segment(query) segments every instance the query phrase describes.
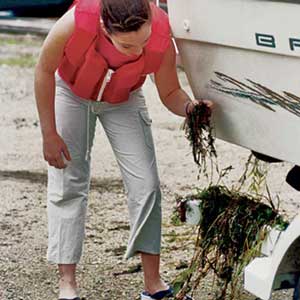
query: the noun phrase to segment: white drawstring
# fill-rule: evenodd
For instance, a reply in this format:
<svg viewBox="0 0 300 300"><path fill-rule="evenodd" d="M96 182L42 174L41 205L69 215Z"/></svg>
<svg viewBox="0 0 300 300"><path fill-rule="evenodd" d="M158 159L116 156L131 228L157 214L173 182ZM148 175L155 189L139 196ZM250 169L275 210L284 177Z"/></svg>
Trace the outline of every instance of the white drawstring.
<svg viewBox="0 0 300 300"><path fill-rule="evenodd" d="M97 101L101 101L104 90L107 84L111 79L112 73L113 75L114 71L110 69L109 68L104 78L100 89L98 94Z"/></svg>
<svg viewBox="0 0 300 300"><path fill-rule="evenodd" d="M109 82L114 71L110 69L109 68L105 76L99 91L96 103L92 103L91 101L88 102L87 121L87 147L85 156L85 160L88 160L90 155L90 116L91 112L96 114L99 113L99 109L96 107L100 101L101 101L104 90L108 82Z"/></svg>
<svg viewBox="0 0 300 300"><path fill-rule="evenodd" d="M89 100L87 110L87 124L86 122L87 130L87 145L85 157L85 160L89 160L90 152L90 115L91 107L91 103Z"/></svg>

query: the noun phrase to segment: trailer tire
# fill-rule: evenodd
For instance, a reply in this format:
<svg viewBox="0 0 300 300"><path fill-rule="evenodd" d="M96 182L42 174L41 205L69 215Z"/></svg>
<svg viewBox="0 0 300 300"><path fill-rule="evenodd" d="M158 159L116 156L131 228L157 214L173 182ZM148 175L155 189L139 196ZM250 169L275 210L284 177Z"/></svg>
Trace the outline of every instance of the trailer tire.
<svg viewBox="0 0 300 300"><path fill-rule="evenodd" d="M293 300L300 300L300 275L297 279L296 284L294 290L293 296Z"/></svg>

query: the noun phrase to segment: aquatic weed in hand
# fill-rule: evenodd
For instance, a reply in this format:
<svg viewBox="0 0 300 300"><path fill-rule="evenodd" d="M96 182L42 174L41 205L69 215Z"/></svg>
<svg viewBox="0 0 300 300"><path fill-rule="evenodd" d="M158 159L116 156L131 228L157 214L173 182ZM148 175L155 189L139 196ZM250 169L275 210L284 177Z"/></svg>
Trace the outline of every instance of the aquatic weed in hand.
<svg viewBox="0 0 300 300"><path fill-rule="evenodd" d="M192 147L192 150L195 163L199 166L200 170L206 171L206 159L208 155L211 158L217 156L214 144L215 139L213 135L213 129L211 125L211 109L203 102L199 102L199 104L195 107L191 113L188 113L187 117L183 126L187 139L189 140Z"/></svg>

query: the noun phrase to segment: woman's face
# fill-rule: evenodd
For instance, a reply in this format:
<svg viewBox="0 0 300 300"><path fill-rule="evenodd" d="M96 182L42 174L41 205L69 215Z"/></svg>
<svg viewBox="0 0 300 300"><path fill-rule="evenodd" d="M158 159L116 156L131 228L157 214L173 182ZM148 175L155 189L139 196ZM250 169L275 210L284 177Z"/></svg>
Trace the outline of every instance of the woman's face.
<svg viewBox="0 0 300 300"><path fill-rule="evenodd" d="M151 34L151 22L147 22L142 25L142 26L138 31L128 32L125 33L121 32L117 32L112 34L108 34L108 35L112 42L115 47L122 53L129 56L134 55L141 55L143 51L143 49L146 45L150 38Z"/></svg>

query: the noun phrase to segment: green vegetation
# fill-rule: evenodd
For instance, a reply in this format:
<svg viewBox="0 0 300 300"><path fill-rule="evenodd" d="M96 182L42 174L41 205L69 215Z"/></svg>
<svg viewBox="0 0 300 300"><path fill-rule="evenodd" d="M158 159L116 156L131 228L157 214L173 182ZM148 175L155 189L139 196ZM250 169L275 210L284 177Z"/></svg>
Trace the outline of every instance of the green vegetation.
<svg viewBox="0 0 300 300"><path fill-rule="evenodd" d="M31 68L35 66L37 59L37 57L38 56L27 53L29 54L23 54L19 56L10 57L4 58L0 58L0 65L17 66L24 68Z"/></svg>
<svg viewBox="0 0 300 300"><path fill-rule="evenodd" d="M0 58L0 65L17 66L23 68L31 68L35 66L37 58L34 56L30 54L26 54L18 57L16 57Z"/></svg>
<svg viewBox="0 0 300 300"><path fill-rule="evenodd" d="M0 34L0 45L1 49L0 56L0 65L17 66L23 68L31 68L35 66L37 60L38 54L38 49L41 47L43 39L39 37L37 37L30 35L26 35Z"/></svg>
<svg viewBox="0 0 300 300"><path fill-rule="evenodd" d="M0 45L0 46L15 45L19 45L29 47L27 46L40 47L42 44L43 39L42 38L34 37L30 37L22 35L23 36L15 35L7 35L1 34Z"/></svg>
<svg viewBox="0 0 300 300"><path fill-rule="evenodd" d="M183 128L185 131L187 139L189 140L192 147L194 162L198 165L199 169L199 176L202 171L207 175L206 162L208 156L211 160L212 159L217 156L214 144L215 139L213 135L213 129L210 125L211 111L207 105L203 102L201 102L194 108L193 112L188 114L188 117L185 122Z"/></svg>
<svg viewBox="0 0 300 300"><path fill-rule="evenodd" d="M195 246L195 252L188 269L183 272L176 280L174 285L178 293L178 299L183 299L183 296L190 290L195 290L198 286L203 278L212 270L214 274L218 285L218 289L215 299L225 299L229 283L231 286L231 299L235 298L238 278L244 268L255 256L259 255L261 244L269 229L275 227L279 230L284 230L289 225L278 213L274 206L270 206L262 203L262 197L257 198L249 194L245 194L219 185L209 187L187 197L178 201L186 201L189 199L196 199L200 200L199 208L203 217L199 225L198 237ZM178 216L182 215L182 211L178 211ZM184 209L183 204L177 207Z"/></svg>
<svg viewBox="0 0 300 300"><path fill-rule="evenodd" d="M221 184L222 178L228 174L232 167L220 171L216 161L217 155L214 143L213 130L210 122L211 112L203 102L189 114L184 126L187 138L191 143L194 161L199 168L199 175L202 173L211 179L207 188L199 189L194 193L177 199L176 208L171 221L175 225L185 221L186 212L189 207L187 203L191 200L199 200L199 208L201 217L197 228L198 232L193 256L187 269L180 273L173 283L177 299L182 300L188 292L194 292L204 278L210 273L214 274L214 285L216 289L215 300L225 300L229 295L229 299L239 299L239 293L238 286L239 278L245 266L255 257L259 255L262 243L271 228L275 228L279 230L285 230L288 224L279 213L272 200L266 182L267 170L261 165L260 161L250 156L246 163L245 170L238 182L238 186L229 188ZM216 184L212 183L213 166L219 176ZM207 158L211 161L211 175L207 169ZM267 188L267 197L259 193L263 187ZM245 188L248 192L242 192ZM228 289L230 286L230 294Z"/></svg>

